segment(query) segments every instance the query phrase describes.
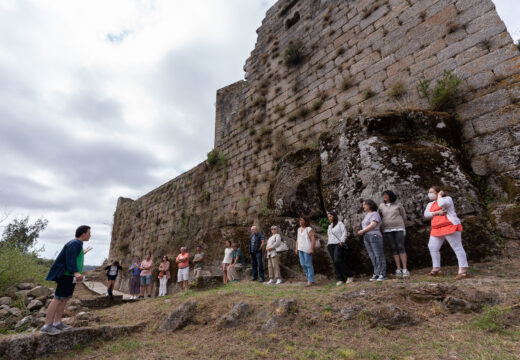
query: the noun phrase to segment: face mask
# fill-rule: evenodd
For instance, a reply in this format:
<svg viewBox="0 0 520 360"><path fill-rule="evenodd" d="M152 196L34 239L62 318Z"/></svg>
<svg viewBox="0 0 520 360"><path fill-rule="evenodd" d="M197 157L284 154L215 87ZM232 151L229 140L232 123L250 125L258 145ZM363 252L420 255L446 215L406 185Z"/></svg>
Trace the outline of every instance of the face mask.
<svg viewBox="0 0 520 360"><path fill-rule="evenodd" d="M434 200L436 200L437 196L436 194L432 193L428 193L428 198L433 201Z"/></svg>

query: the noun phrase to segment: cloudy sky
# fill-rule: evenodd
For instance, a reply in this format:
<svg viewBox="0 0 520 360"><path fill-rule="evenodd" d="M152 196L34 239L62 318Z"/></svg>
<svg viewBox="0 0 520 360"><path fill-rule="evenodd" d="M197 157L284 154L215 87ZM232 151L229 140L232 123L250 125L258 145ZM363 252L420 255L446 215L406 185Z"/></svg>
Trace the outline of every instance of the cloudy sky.
<svg viewBox="0 0 520 360"><path fill-rule="evenodd" d="M266 11L276 0L210 0L188 1L150 0L72 1L0 0L0 213L9 215L2 225L17 217L30 216L32 220L43 217L49 220L49 226L42 234L40 244L45 246L44 257L52 258L73 235L75 228L82 223L93 226L91 244L94 248L85 261L89 264L99 264L107 257L113 213L119 196L136 198L203 161L213 145L215 91L243 78L243 66L256 41L256 32ZM515 38L520 38L520 8L514 4L517 0L496 0L497 8Z"/></svg>

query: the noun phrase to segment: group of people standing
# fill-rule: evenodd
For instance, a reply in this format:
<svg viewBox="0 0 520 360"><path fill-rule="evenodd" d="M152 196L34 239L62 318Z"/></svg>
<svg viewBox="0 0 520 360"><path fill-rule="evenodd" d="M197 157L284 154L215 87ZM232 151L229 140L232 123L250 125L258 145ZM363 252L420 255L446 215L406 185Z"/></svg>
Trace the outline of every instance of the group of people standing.
<svg viewBox="0 0 520 360"><path fill-rule="evenodd" d="M381 282L387 280L386 260L384 254L383 243L384 239L389 242L396 267L396 278L407 278L411 275L407 267L407 256L404 244L406 232L406 213L402 205L397 201L397 197L391 190L383 191L383 202L378 207L373 200L367 199L362 202L363 209L366 213L361 223L361 229L357 232L363 239L364 245L373 266L373 276L368 280ZM431 231L428 245L432 260L432 269L428 275L437 276L442 274L440 267L440 249L445 240L450 244L458 259L459 269L456 278L458 280L468 277L468 267L467 258L461 241L462 225L456 214L452 198L445 195L441 188L435 186L430 188L427 195L430 201L427 205L424 213L424 217L431 220ZM327 233L328 237L327 249L333 262L338 285L352 282L354 273L350 270L345 261L344 253L348 248L346 243L347 231L335 212L331 211L327 214L330 222ZM298 229L296 251L299 256L300 263L307 277L307 286L311 286L314 282L314 271L312 263L312 255L314 251L316 242L307 217L300 217L300 228Z"/></svg>
<svg viewBox="0 0 520 360"><path fill-rule="evenodd" d="M134 261L127 271L131 273L130 286L131 299L142 299L146 297L151 297L152 287L152 270L154 266L151 253L147 253L145 261L141 261L140 257L136 256ZM175 259L178 268L177 277L179 287L181 291L188 290L189 286L190 261L194 266L194 277L199 278L202 274L202 264L204 260L204 254L201 247L197 245L197 252L191 261L190 256L187 251L186 247L182 247L180 252ZM168 256L164 255L160 261L158 268L159 291L158 296L166 296L168 281L171 277L170 269L171 267ZM106 267L107 273L108 287L113 287L113 281L115 277L112 279L109 273L113 264ZM112 294L108 290L109 295Z"/></svg>

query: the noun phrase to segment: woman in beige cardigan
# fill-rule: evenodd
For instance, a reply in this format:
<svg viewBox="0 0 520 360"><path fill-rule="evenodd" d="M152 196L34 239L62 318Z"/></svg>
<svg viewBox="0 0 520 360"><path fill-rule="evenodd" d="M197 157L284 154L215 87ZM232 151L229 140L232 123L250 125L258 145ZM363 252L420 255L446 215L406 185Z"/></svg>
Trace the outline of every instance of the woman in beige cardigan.
<svg viewBox="0 0 520 360"><path fill-rule="evenodd" d="M407 268L407 256L404 244L406 221L406 213L402 205L397 201L397 197L391 190L385 190L383 194L384 203L381 203L378 208L378 211L382 219L382 223L381 223L383 235L390 244L392 249L392 253L396 264L396 277L401 278L408 278L410 274Z"/></svg>
<svg viewBox="0 0 520 360"><path fill-rule="evenodd" d="M265 284L270 285L276 280L277 285L282 283L280 274L279 261L279 256L276 249L281 245L281 237L277 226L272 226L271 228L272 236L268 239L266 248L267 252L268 264L268 269L270 280Z"/></svg>

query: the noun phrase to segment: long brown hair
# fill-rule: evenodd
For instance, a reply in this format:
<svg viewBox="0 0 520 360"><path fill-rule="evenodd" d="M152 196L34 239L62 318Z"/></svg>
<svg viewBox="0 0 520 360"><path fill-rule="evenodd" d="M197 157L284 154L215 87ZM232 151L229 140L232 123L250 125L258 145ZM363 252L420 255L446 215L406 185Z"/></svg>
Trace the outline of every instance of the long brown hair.
<svg viewBox="0 0 520 360"><path fill-rule="evenodd" d="M311 226L310 225L310 220L309 216L305 215L302 215L301 214L300 219L303 219L305 227Z"/></svg>

